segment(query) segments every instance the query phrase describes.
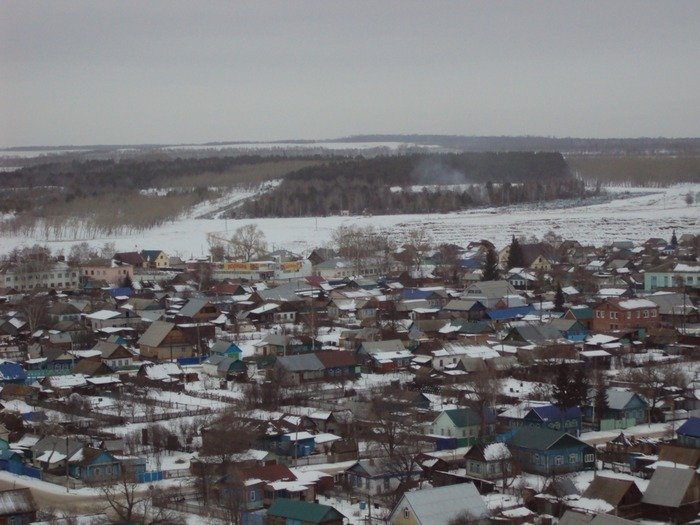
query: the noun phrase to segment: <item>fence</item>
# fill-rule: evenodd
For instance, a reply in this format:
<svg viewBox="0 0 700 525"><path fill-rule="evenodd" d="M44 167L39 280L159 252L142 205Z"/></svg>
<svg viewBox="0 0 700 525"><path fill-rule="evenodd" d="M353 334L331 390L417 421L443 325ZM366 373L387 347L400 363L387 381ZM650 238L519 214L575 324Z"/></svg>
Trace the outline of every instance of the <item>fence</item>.
<svg viewBox="0 0 700 525"><path fill-rule="evenodd" d="M603 431L625 429L636 425L637 423L636 419L632 418L625 418L617 420L613 419L609 419L601 420L600 425L600 430Z"/></svg>
<svg viewBox="0 0 700 525"><path fill-rule="evenodd" d="M4 470L13 474L31 477L37 479L42 479L42 470L39 468L30 466L17 461L2 461L0 464L0 470Z"/></svg>

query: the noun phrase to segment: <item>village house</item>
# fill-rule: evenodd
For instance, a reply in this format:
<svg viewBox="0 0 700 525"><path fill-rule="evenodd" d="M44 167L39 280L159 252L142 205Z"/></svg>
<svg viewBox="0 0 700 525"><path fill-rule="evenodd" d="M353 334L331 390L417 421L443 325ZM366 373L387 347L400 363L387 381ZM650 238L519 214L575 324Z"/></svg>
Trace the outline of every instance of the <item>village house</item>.
<svg viewBox="0 0 700 525"><path fill-rule="evenodd" d="M542 427L521 427L507 442L514 459L525 472L544 475L560 474L585 470L595 470L596 453L595 448L567 433Z"/></svg>
<svg viewBox="0 0 700 525"><path fill-rule="evenodd" d="M138 342L141 357L146 359L165 360L186 357L191 357L193 354L193 346L185 335L184 331L173 323L162 321L154 321L140 338Z"/></svg>
<svg viewBox="0 0 700 525"><path fill-rule="evenodd" d="M141 250L140 255L143 260L143 268L158 269L167 268L169 264L169 259L168 255L164 252L160 250Z"/></svg>
<svg viewBox="0 0 700 525"><path fill-rule="evenodd" d="M486 503L472 483L462 483L448 486L406 492L394 507L387 521L389 525L440 525L450 523L450 520L458 518L462 513L467 512L470 518L476 523L487 522L489 513Z"/></svg>
<svg viewBox="0 0 700 525"><path fill-rule="evenodd" d="M659 326L660 322L659 311L659 305L647 299L628 299L624 300L614 299L609 299L593 307L594 315L592 323L592 330L597 332L616 331L637 331L644 333Z"/></svg>
<svg viewBox="0 0 700 525"><path fill-rule="evenodd" d="M133 280L133 271L134 267L130 264L114 260L103 260L91 261L80 265L79 271L81 284L90 281L104 282L108 284L118 286L124 283L126 279Z"/></svg>

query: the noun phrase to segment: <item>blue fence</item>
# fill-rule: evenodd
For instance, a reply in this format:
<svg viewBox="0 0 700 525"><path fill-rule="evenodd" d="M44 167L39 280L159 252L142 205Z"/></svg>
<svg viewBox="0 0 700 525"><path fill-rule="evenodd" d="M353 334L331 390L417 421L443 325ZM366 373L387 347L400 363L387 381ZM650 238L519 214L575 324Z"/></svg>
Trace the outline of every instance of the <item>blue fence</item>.
<svg viewBox="0 0 700 525"><path fill-rule="evenodd" d="M191 365L196 365L200 364L210 356L206 355L200 355L202 356L197 356L178 358L176 360L178 364L182 366Z"/></svg>
<svg viewBox="0 0 700 525"><path fill-rule="evenodd" d="M42 472L40 468L35 467L21 463L17 461L0 461L0 469L18 475L28 476L37 479L42 479Z"/></svg>
<svg viewBox="0 0 700 525"><path fill-rule="evenodd" d="M148 483L163 480L164 478L164 471L149 471L145 472L139 473L135 476L138 483Z"/></svg>

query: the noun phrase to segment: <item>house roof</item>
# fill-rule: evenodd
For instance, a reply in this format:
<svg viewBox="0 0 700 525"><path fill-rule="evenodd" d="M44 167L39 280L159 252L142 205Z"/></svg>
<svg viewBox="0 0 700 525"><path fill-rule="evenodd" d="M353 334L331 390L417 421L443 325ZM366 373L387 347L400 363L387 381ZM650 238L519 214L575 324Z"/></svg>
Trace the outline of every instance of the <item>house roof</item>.
<svg viewBox="0 0 700 525"><path fill-rule="evenodd" d="M435 488L406 492L392 513L401 512L406 505L410 506L417 522L423 525L444 525L462 512L467 511L475 518L483 518L489 515L488 509L485 502L472 483L464 483Z"/></svg>
<svg viewBox="0 0 700 525"><path fill-rule="evenodd" d="M459 408L446 410L444 412L450 419L457 428L472 426L480 424L480 418L477 412L476 412L470 408Z"/></svg>
<svg viewBox="0 0 700 525"><path fill-rule="evenodd" d="M607 404L609 409L616 410L621 410L625 408L634 397L639 397L637 394L631 391L614 388L609 388L607 391Z"/></svg>
<svg viewBox="0 0 700 525"><path fill-rule="evenodd" d="M507 442L510 445L522 448L540 450L546 450L550 448L563 438L567 437L584 445L584 443L573 436L564 432L542 427L530 426L526 427L520 427L512 438Z"/></svg>
<svg viewBox="0 0 700 525"><path fill-rule="evenodd" d="M406 349L402 342L398 339L393 340L375 341L374 342L366 341L362 343L362 348L365 352L370 353L397 352L404 352Z"/></svg>
<svg viewBox="0 0 700 525"><path fill-rule="evenodd" d="M154 347L158 347L169 333L175 328L175 324L163 321L154 321L148 328L140 338L138 342L139 345L144 345Z"/></svg>
<svg viewBox="0 0 700 525"><path fill-rule="evenodd" d="M18 489L12 489L0 491L0 515L5 516L10 516L14 514L19 514L30 513L36 510L36 505L29 488L22 488Z"/></svg>
<svg viewBox="0 0 700 525"><path fill-rule="evenodd" d="M254 479L262 480L267 482L276 481L295 481L297 478L289 468L281 464L271 464L267 465L257 466L248 468L240 469L240 475L243 480Z"/></svg>
<svg viewBox="0 0 700 525"><path fill-rule="evenodd" d="M680 434L693 437L700 437L700 417L691 417L677 429L677 434Z"/></svg>
<svg viewBox="0 0 700 525"><path fill-rule="evenodd" d="M637 522L629 520L608 514L590 514L567 510L559 521L559 525L636 525Z"/></svg>
<svg viewBox="0 0 700 525"><path fill-rule="evenodd" d="M320 351L315 354L318 359L326 368L345 367L353 366L357 365L357 358L354 352L342 351Z"/></svg>
<svg viewBox="0 0 700 525"><path fill-rule="evenodd" d="M587 489L583 492L582 497L585 498L603 500L614 507L618 507L624 497L630 490L637 492L641 500L641 493L633 480L622 479L604 476L596 476Z"/></svg>
<svg viewBox="0 0 700 525"><path fill-rule="evenodd" d="M314 354L298 354L300 355L282 356L277 357L277 363L285 369L292 372L313 371L319 371L325 369L325 367L321 360Z"/></svg>
<svg viewBox="0 0 700 525"><path fill-rule="evenodd" d="M329 521L341 520L346 517L333 507L320 504L294 500L283 498L277 498L267 511L267 516L272 516L285 518L289 520L295 520L306 523L316 523L320 524Z"/></svg>
<svg viewBox="0 0 700 525"><path fill-rule="evenodd" d="M192 298L179 310L178 315L185 317L193 317L203 308L210 302L206 299Z"/></svg>
<svg viewBox="0 0 700 525"><path fill-rule="evenodd" d="M582 416L581 411L578 407L571 407L563 409L553 405L545 405L547 406L533 407L531 410L544 421L549 421L562 419L579 418Z"/></svg>
<svg viewBox="0 0 700 525"><path fill-rule="evenodd" d="M686 468L674 468L661 466L656 468L643 497L642 502L648 504L674 508L678 508L681 504L690 485L696 475L695 470Z"/></svg>

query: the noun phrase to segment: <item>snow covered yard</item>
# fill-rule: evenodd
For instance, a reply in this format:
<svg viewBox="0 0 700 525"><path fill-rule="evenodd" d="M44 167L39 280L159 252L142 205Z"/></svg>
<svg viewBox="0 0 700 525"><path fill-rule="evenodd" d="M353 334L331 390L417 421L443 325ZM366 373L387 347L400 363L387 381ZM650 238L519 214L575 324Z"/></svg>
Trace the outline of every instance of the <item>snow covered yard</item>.
<svg viewBox="0 0 700 525"><path fill-rule="evenodd" d="M14 247L30 245L39 242L48 244L53 250L69 250L71 245L84 241L99 247L106 242L114 242L118 250L146 249L156 247L169 253L187 258L208 253L207 234L212 233L229 238L235 229L243 225L254 223L264 232L271 248L304 252L330 242L332 232L341 225L373 226L381 230L390 231L400 241L409 231L421 226L427 227L436 243L453 242L461 245L470 240L489 238L499 247L505 246L513 235L536 235L540 237L551 230L564 237L598 245L617 240L643 241L653 236L668 237L672 228L687 232L697 231L700 227L700 209L698 205L688 206L685 201L685 194L700 192L700 184L687 183L664 188L607 188L613 193L622 195L600 205L581 201L568 207L553 207L530 205L469 210L447 214L319 217L226 220L222 219L197 219L193 217L217 210L217 203L208 203L186 217L141 233L136 239L131 235L62 241L40 238L0 237L0 252L8 252ZM624 192L634 192L635 196L625 198Z"/></svg>

